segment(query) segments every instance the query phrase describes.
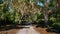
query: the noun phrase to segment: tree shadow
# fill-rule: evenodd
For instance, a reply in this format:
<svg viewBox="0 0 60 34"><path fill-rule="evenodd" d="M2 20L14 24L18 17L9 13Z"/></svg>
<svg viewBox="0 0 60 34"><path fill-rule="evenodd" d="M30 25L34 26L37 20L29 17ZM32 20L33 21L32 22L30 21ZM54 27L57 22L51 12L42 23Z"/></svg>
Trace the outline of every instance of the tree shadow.
<svg viewBox="0 0 60 34"><path fill-rule="evenodd" d="M45 30L48 32L52 32L59 33L60 34L60 26L57 24L55 24L51 27L53 28L49 28Z"/></svg>
<svg viewBox="0 0 60 34"><path fill-rule="evenodd" d="M18 27L21 25L17 26L19 25L7 25L3 26L0 26L0 31L7 31L13 29L18 29L29 28L27 27Z"/></svg>
<svg viewBox="0 0 60 34"><path fill-rule="evenodd" d="M44 21L41 21L40 23L39 21L36 27L39 28L37 27L45 28L46 27Z"/></svg>
<svg viewBox="0 0 60 34"><path fill-rule="evenodd" d="M52 32L60 34L60 28L47 28L46 31L48 32Z"/></svg>

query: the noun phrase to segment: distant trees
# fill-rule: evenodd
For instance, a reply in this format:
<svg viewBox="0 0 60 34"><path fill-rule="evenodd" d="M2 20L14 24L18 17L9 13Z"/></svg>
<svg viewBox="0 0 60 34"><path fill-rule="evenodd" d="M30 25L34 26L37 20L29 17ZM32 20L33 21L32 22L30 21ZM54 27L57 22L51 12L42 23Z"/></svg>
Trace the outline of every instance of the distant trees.
<svg viewBox="0 0 60 34"><path fill-rule="evenodd" d="M28 23L32 22L36 21L34 22L44 21L44 24L47 25L49 24L49 21L55 21L56 19L55 15L56 17L58 13L59 16L60 14L59 10L60 12L60 1L58 0L2 0L4 1L0 0L0 21L3 20L8 20L14 23L21 23L23 21Z"/></svg>

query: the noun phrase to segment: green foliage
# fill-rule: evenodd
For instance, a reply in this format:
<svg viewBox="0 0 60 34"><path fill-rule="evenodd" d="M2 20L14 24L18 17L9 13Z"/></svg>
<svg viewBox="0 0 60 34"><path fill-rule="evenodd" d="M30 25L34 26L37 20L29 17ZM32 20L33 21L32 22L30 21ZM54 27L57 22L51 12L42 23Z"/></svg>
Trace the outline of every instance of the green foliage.
<svg viewBox="0 0 60 34"><path fill-rule="evenodd" d="M54 0L50 0L49 7L53 7L54 5Z"/></svg>
<svg viewBox="0 0 60 34"><path fill-rule="evenodd" d="M17 11L15 15L15 20L13 21L18 22L20 18L19 16L19 13Z"/></svg>
<svg viewBox="0 0 60 34"><path fill-rule="evenodd" d="M54 19L56 18L52 17L49 19L54 22L56 20Z"/></svg>
<svg viewBox="0 0 60 34"><path fill-rule="evenodd" d="M43 0L12 0L12 2L11 5L7 3L7 0L4 0L3 3L2 2L0 3L0 20L4 20L5 21L6 20L6 21L9 20L10 22L12 22L12 23L19 23L19 20L21 20L22 21L23 20L23 21L26 21L24 23L27 22L28 23L28 22L34 22L34 21L38 21L39 22L39 24L44 25L45 23L44 22L45 21L44 18L46 16L46 14L49 15L51 13L52 15L51 15L47 18L50 22L53 22L53 23L50 23L48 22L50 24L52 25L52 24L56 24L59 23L58 25L60 26L59 24L60 24L60 16L59 15L60 15L60 2L59 2L59 6L58 7L56 7L56 0L51 0L49 3L46 3L46 1ZM42 2L44 4L44 7L43 8L42 7L37 6L37 3L38 1ZM48 13L50 9L51 11L50 13ZM9 6L11 9L9 10ZM45 6L45 3L46 3L46 6ZM40 8L42 8L41 10ZM45 11L45 9L47 10ZM56 10L55 12L54 10ZM11 7L10 6L11 6ZM45 11L45 12L44 11ZM54 12L53 11L54 11ZM23 15L22 14L23 14Z"/></svg>
<svg viewBox="0 0 60 34"><path fill-rule="evenodd" d="M58 28L60 29L60 23L55 23L55 25L54 23L52 27L59 29Z"/></svg>
<svg viewBox="0 0 60 34"><path fill-rule="evenodd" d="M15 17L14 16L14 11L12 10L9 11L9 16L8 16L11 21L14 21Z"/></svg>

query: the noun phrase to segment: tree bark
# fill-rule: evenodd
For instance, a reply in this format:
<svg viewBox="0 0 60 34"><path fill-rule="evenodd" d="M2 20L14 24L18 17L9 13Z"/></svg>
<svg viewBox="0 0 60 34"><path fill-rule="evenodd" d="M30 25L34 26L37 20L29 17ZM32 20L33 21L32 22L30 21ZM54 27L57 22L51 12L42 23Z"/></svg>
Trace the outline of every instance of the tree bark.
<svg viewBox="0 0 60 34"><path fill-rule="evenodd" d="M43 9L45 10L43 11L44 19L45 24L44 22L45 26L49 25L48 24L49 20L48 14L48 10Z"/></svg>

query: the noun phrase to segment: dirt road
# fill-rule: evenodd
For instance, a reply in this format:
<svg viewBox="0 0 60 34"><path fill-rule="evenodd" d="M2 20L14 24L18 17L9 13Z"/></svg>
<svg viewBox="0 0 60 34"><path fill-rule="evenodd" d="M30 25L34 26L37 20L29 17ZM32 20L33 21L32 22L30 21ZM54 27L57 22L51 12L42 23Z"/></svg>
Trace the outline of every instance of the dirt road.
<svg viewBox="0 0 60 34"><path fill-rule="evenodd" d="M18 30L16 34L41 34L39 33L38 32L34 30L32 26L29 26L29 28L24 28L19 30L19 32Z"/></svg>

